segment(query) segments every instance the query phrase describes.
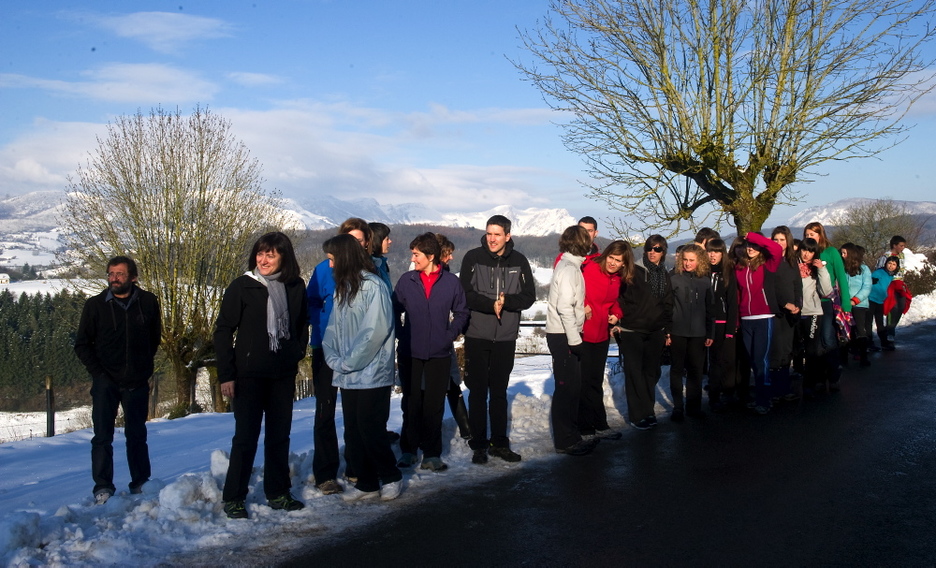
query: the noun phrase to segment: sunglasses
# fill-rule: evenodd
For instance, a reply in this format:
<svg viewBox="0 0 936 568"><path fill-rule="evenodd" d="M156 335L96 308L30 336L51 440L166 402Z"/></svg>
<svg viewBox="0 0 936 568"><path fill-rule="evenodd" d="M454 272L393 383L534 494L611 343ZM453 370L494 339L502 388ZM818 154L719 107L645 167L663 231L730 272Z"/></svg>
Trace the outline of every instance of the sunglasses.
<svg viewBox="0 0 936 568"><path fill-rule="evenodd" d="M664 248L660 246L654 246L647 250L649 251L647 252L652 251L657 253L661 253L665 252L665 248Z"/></svg>

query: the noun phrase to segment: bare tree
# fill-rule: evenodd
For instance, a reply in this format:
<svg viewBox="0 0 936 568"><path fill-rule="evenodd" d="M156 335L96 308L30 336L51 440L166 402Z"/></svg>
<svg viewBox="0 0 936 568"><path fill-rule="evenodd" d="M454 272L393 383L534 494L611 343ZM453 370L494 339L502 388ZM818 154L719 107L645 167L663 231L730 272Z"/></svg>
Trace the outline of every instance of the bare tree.
<svg viewBox="0 0 936 568"><path fill-rule="evenodd" d="M791 184L809 180L822 162L872 156L900 141L908 128L900 121L913 103L933 88L931 64L921 49L933 38L933 0L654 0L550 0L550 15L532 31L521 31L521 38L534 63L515 63L554 109L570 113L573 119L563 124L565 146L582 155L589 169L593 196L641 221L633 229L626 220L619 231L668 230L674 233L703 224L732 223L740 233L760 229L775 204L796 200Z"/></svg>
<svg viewBox="0 0 936 568"><path fill-rule="evenodd" d="M868 200L863 203L855 205L832 217L831 224L834 228L831 239L837 247L849 241L866 249L865 262L873 267L879 257L890 250L889 241L895 234L904 237L912 251L919 244L926 222L921 223L911 212L905 202L895 201L890 198L876 200Z"/></svg>
<svg viewBox="0 0 936 568"><path fill-rule="evenodd" d="M264 229L281 227L284 222L277 195L263 192L260 165L231 133L229 121L198 107L188 116L156 108L147 117L140 113L116 118L87 161L69 181L62 222L70 261L102 272L109 257L125 253L138 261L142 283L160 299L163 327L162 349L172 368L176 382L178 404L189 405L197 369L212 352L211 337L224 288L245 269L250 244Z"/></svg>

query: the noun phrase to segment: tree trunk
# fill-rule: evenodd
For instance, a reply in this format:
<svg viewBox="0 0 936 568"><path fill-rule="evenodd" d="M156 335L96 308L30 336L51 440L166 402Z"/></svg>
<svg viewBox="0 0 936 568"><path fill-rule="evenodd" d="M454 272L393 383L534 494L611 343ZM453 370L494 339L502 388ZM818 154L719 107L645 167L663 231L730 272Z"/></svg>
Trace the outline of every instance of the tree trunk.
<svg viewBox="0 0 936 568"><path fill-rule="evenodd" d="M193 401L192 396L196 374L187 363L168 353L173 370L176 384L176 396L177 404L187 407L191 406Z"/></svg>

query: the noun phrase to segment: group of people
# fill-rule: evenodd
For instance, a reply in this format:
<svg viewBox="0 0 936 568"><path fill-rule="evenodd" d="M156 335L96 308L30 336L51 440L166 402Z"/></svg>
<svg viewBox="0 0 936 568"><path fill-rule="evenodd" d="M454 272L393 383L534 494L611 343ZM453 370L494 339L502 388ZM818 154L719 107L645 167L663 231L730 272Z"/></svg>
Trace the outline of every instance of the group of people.
<svg viewBox="0 0 936 568"><path fill-rule="evenodd" d="M412 267L393 284L385 257L392 243L388 226L350 217L322 247L327 258L316 266L306 286L290 239L281 232L266 233L255 242L245 271L224 292L214 337L221 394L231 399L236 427L223 491L224 511L229 518L247 518L246 496L262 426L264 431L264 492L270 507L294 512L305 506L290 493L289 450L296 374L311 345L315 398L313 476L322 494L341 493L344 500L394 499L401 493L404 468L444 471L441 430L446 398L476 465L494 457L513 463L522 459L509 445L507 391L523 311L535 302L535 284L528 259L513 247L510 219L497 214L488 220L480 246L466 252L458 277L447 269L455 248L445 236L425 232L410 243ZM868 365L867 351L875 349L870 321L877 321L881 349L894 349L893 329L911 299L900 272L904 240L897 236L873 273L864 265L861 246L831 247L821 223L809 223L800 242L784 227L776 228L769 239L755 232L734 240L729 248L711 228L700 231L695 242L678 248L673 271L666 269L667 240L658 234L647 238L639 262L630 243L616 239L601 251L596 247L597 221L587 216L562 233L548 297L545 337L553 362L555 385L551 414L554 451L569 455L588 455L600 440L622 437L609 424L603 400L603 384L610 342L616 340L625 377L628 420L641 431L656 426L655 397L665 354L669 359L674 422L702 415L703 376L708 375L709 407L715 412L743 404L763 415L779 400L794 400L809 390L838 389L843 352ZM108 262L108 288L86 302L74 348L93 378L92 470L96 503L103 503L114 494L112 444L118 404L124 408L132 493L139 492L150 475L145 423L153 361L160 339L160 311L156 296L137 287L137 268L132 259L120 255ZM402 393L403 428L400 434L386 430L397 369ZM339 391L343 410L346 489L338 480L340 461L335 415ZM464 382L469 390L466 409L453 342L464 334ZM853 322L849 349L843 351L839 322ZM399 439L401 456L397 460L391 445Z"/></svg>

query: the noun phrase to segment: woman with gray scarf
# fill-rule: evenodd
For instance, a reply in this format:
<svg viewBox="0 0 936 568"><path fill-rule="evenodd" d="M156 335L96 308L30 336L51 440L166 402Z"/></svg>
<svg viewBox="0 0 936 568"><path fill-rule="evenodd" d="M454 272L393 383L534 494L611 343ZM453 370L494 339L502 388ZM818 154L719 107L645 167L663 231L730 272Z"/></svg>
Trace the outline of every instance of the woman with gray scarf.
<svg viewBox="0 0 936 568"><path fill-rule="evenodd" d="M222 394L231 399L235 420L235 428L228 470L223 491L224 511L230 519L247 518L246 498L261 427L265 417L263 489L270 508L291 511L302 509L305 505L291 496L288 460L295 384L299 361L304 358L308 335L305 287L291 241L282 232L272 232L259 237L250 253L247 272L232 282L224 294L214 336L219 381Z"/></svg>
<svg viewBox="0 0 936 568"><path fill-rule="evenodd" d="M664 266L667 249L666 239L660 235L651 235L644 244L643 266L635 266L634 277L630 283L621 282L619 300L623 314L612 331L617 340L624 373L629 422L636 429L645 430L656 426L655 407L656 387L661 375L661 359L672 321L673 307L673 295L669 274Z"/></svg>

